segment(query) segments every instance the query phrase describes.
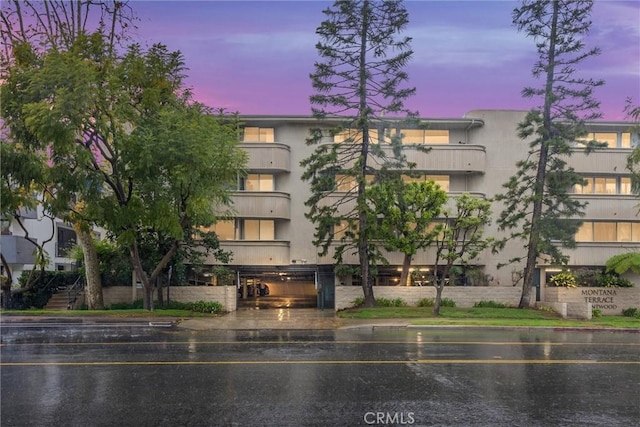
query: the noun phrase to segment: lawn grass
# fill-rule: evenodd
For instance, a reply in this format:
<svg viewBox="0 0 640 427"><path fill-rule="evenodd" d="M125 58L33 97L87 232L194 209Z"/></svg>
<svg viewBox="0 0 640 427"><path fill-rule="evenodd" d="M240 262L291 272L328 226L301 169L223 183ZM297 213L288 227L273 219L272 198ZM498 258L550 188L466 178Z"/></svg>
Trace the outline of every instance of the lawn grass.
<svg viewBox="0 0 640 427"><path fill-rule="evenodd" d="M410 325L475 325L498 326L536 326L559 327L618 328L640 329L640 319L620 316L604 316L589 320L563 319L556 313L541 310L508 308L461 308L441 307L439 317L433 316L433 307L377 307L375 308L357 308L349 309L338 312L339 317L347 319L411 319Z"/></svg>

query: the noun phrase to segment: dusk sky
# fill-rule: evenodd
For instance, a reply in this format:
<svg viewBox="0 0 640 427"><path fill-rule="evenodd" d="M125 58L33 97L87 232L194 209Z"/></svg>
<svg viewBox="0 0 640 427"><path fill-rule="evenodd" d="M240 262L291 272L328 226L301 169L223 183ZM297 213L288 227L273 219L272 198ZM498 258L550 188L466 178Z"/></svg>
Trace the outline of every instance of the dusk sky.
<svg viewBox="0 0 640 427"><path fill-rule="evenodd" d="M312 93L309 75L317 58L315 45L318 40L315 30L324 18L323 10L333 2L319 1L132 1L132 6L139 19L137 37L144 45L159 42L182 52L189 70L187 84L193 88L195 99L213 107L221 107L247 115L311 115L309 97ZM406 103L410 109L419 111L422 117L443 118L462 117L466 112L476 109L528 109L536 106L539 101L521 98L521 91L526 85L541 86L541 82L531 78L531 68L537 57L534 41L517 32L512 23L511 12L520 2L508 1L417 1L405 1L410 22L403 34L413 38L414 57L406 69L410 78L409 84L416 87L418 93ZM601 47L602 55L585 60L580 76L605 80L606 84L595 92L605 120L624 120L625 98L632 97L636 104L640 103L640 1L597 0L593 9L591 32L585 41L588 47Z"/></svg>

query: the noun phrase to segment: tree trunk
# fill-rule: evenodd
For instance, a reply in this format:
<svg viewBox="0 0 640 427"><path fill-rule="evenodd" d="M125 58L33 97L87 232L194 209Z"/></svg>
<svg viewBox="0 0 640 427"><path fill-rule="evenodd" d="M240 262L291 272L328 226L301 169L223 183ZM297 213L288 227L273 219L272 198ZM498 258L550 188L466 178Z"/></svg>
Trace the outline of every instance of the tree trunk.
<svg viewBox="0 0 640 427"><path fill-rule="evenodd" d="M97 253L91 233L76 223L74 227L78 238L78 243L82 249L85 268L86 288L85 286L86 295L85 299L89 310L100 310L104 309L103 295L99 267L99 262Z"/></svg>
<svg viewBox="0 0 640 427"><path fill-rule="evenodd" d="M526 264L524 272L522 293L518 308L529 308L531 304L531 299L533 283L533 275L538 255L538 248L540 237L540 220L542 213L542 208L546 175L546 169L548 160L549 142L555 137L551 118L554 99L553 88L555 65L555 42L557 35L557 26L559 10L558 2L554 0L551 28L550 32L549 61L547 72L545 90L545 100L543 114L543 123L544 135L541 144L535 184L533 209Z"/></svg>
<svg viewBox="0 0 640 427"><path fill-rule="evenodd" d="M409 275L409 271L411 264L412 255L408 254L405 254L404 256L402 269L399 286L406 286L410 285L407 282Z"/></svg>
<svg viewBox="0 0 640 427"><path fill-rule="evenodd" d="M6 276L6 280L2 279L1 287L2 291L2 309L11 309L11 297L12 277L11 270L9 265L6 259L2 253L0 253L0 259L5 271Z"/></svg>
<svg viewBox="0 0 640 427"><path fill-rule="evenodd" d="M164 307L163 282L157 279L155 281L156 285L156 289L158 297L158 307Z"/></svg>
<svg viewBox="0 0 640 427"><path fill-rule="evenodd" d="M143 293L143 308L153 312L153 305L152 294L153 288L148 277L143 268L141 262L140 257L137 246L135 242L130 245L129 249L132 262L134 270L138 279L142 283Z"/></svg>
<svg viewBox="0 0 640 427"><path fill-rule="evenodd" d="M436 292L436 296L434 304L433 312L434 316L439 316L440 314L440 309L442 292L444 288L444 277L440 283L440 279L435 279L436 281L436 286L435 284Z"/></svg>

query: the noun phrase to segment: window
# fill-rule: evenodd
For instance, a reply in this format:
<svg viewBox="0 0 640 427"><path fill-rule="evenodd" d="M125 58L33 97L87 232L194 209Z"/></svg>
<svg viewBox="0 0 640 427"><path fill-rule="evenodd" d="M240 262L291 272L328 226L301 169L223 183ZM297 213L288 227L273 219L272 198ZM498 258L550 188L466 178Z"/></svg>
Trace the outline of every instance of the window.
<svg viewBox="0 0 640 427"><path fill-rule="evenodd" d="M402 144L449 144L449 130L434 130L412 129L400 129L400 133L402 134Z"/></svg>
<svg viewBox="0 0 640 427"><path fill-rule="evenodd" d="M590 141L595 140L601 143L605 143L607 148L632 148L631 137L631 133L627 132L592 132L583 137L578 139L579 141L586 142Z"/></svg>
<svg viewBox="0 0 640 427"><path fill-rule="evenodd" d="M245 127L244 129L243 142L274 142L274 128Z"/></svg>
<svg viewBox="0 0 640 427"><path fill-rule="evenodd" d="M240 190L247 191L274 191L274 178L272 174L249 174L245 177L241 178Z"/></svg>
<svg viewBox="0 0 640 427"><path fill-rule="evenodd" d="M356 180L354 176L344 175L336 175L335 178L336 186L336 190L342 192L348 192L354 190L357 186Z"/></svg>
<svg viewBox="0 0 640 427"><path fill-rule="evenodd" d="M623 177L621 178L620 179L620 194L627 195L628 195L632 194L631 189L631 178L629 177Z"/></svg>
<svg viewBox="0 0 640 427"><path fill-rule="evenodd" d="M633 222L593 221L595 222L588 221L583 223L576 235L575 239L579 242L640 242L640 222Z"/></svg>
<svg viewBox="0 0 640 427"><path fill-rule="evenodd" d="M70 249L75 245L77 241L75 232L73 229L59 225L57 225L57 247L56 253L58 257L67 257Z"/></svg>
<svg viewBox="0 0 640 427"><path fill-rule="evenodd" d="M236 240L237 233L236 232L236 225L234 220L226 220L222 221L219 221L212 226L210 231L214 231L218 237L219 240Z"/></svg>
<svg viewBox="0 0 640 427"><path fill-rule="evenodd" d="M275 222L272 220L243 220L243 240L275 240Z"/></svg>
<svg viewBox="0 0 640 427"><path fill-rule="evenodd" d="M334 142L337 143L349 142L352 143L362 143L362 134L360 130L354 129L348 129L343 131L339 132L334 135ZM379 142L379 134L378 130L369 130L369 142L375 144Z"/></svg>
<svg viewBox="0 0 640 427"><path fill-rule="evenodd" d="M347 233L351 232L355 233L357 229L357 223L351 223L346 220L341 220L340 223L334 225L334 239L338 240L347 237Z"/></svg>
<svg viewBox="0 0 640 427"><path fill-rule="evenodd" d="M608 195L612 194L627 195L631 194L631 181L629 177L583 177L586 181L586 185L575 185L573 190L575 194L585 194Z"/></svg>
<svg viewBox="0 0 640 427"><path fill-rule="evenodd" d="M335 190L342 192L347 192L355 190L357 187L357 181L355 176L347 175L339 175L341 174L335 176ZM375 180L375 175L366 175L365 180L366 184L372 184Z"/></svg>

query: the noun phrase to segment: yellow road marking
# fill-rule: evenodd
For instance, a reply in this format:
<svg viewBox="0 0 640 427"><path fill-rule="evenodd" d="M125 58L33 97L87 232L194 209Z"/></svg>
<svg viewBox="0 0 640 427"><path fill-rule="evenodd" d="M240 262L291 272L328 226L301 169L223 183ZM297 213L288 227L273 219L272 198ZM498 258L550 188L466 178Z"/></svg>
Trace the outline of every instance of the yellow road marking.
<svg viewBox="0 0 640 427"><path fill-rule="evenodd" d="M610 361L588 360L552 360L536 359L530 360L478 359L422 359L418 360L278 360L270 361L254 360L232 361L106 361L56 362L0 362L0 367L25 367L48 366L161 366L184 365L329 365L333 364L342 365L391 364L389 365L408 364L511 364L587 364L610 365L640 365L640 361Z"/></svg>
<svg viewBox="0 0 640 427"><path fill-rule="evenodd" d="M134 346L151 345L156 346L179 345L246 345L250 344L269 345L300 345L323 344L397 344L420 345L481 345L500 346L504 345L511 346L517 345L526 346L537 346L541 345L550 346L640 346L640 342L634 343L600 342L593 343L581 342L495 342L473 341L356 341L343 340L339 341L288 341L284 342L274 341L155 341L147 342L143 341L127 342L57 342L35 343L16 343L0 344L0 347L29 346L118 346L122 345L129 346Z"/></svg>

